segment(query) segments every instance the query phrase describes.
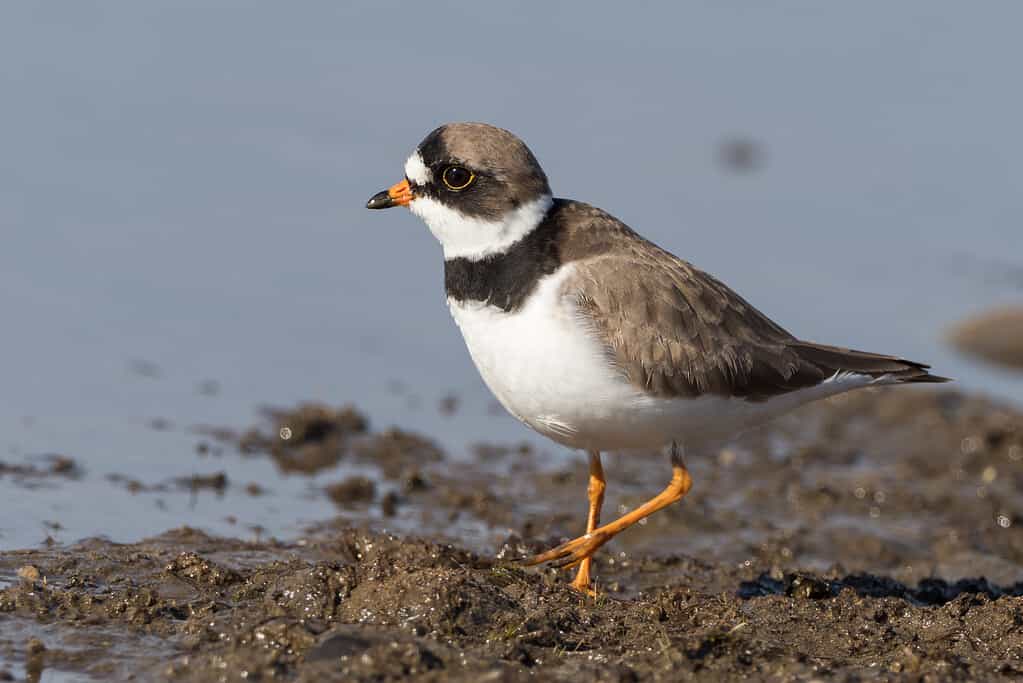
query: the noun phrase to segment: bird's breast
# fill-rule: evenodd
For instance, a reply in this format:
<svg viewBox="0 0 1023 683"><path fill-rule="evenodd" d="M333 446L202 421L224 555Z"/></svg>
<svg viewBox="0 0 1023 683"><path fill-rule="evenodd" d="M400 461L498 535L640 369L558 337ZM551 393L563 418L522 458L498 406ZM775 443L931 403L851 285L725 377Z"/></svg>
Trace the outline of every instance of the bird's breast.
<svg viewBox="0 0 1023 683"><path fill-rule="evenodd" d="M505 408L516 417L552 439L572 446L607 420L615 406L631 400L635 391L611 362L607 352L579 315L572 297L564 295L562 286L572 267L565 266L541 280L521 307L511 312L477 301L448 300L452 315L460 329L472 358L486 384Z"/></svg>

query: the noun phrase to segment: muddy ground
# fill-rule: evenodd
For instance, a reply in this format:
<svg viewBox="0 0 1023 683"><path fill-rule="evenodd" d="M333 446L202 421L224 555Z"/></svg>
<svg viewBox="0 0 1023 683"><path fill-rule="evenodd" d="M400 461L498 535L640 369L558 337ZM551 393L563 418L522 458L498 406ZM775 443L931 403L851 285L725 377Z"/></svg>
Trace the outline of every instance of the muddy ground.
<svg viewBox="0 0 1023 683"><path fill-rule="evenodd" d="M564 571L525 569L516 560L579 533L585 514L586 463L520 444L480 444L467 455L447 453L421 436L398 431L376 432L356 410L309 406L269 412L258 426L244 433L202 428L195 436L205 448L223 448L225 457L273 458L283 472L329 472L340 461L362 462L375 474L340 479L323 490L337 505L338 515L291 541L216 538L186 527L129 546L98 540L0 554L0 681L72 672L100 680L494 681L575 680L984 680L1023 677L1023 417L990 401L948 390L865 391L807 408L716 453L689 457L695 488L682 503L629 530L606 546L595 564L601 593L595 600L568 590ZM658 491L670 475L665 457L608 458L607 519Z"/></svg>

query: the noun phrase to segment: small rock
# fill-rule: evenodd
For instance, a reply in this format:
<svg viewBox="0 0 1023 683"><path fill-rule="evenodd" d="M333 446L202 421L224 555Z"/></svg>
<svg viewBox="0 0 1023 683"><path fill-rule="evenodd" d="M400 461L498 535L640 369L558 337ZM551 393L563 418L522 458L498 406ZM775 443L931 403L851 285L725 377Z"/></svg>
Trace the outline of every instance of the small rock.
<svg viewBox="0 0 1023 683"><path fill-rule="evenodd" d="M260 496L265 494L266 490L262 486L255 482L251 482L246 485L244 490L248 495L253 496Z"/></svg>
<svg viewBox="0 0 1023 683"><path fill-rule="evenodd" d="M718 148L718 156L720 164L728 171L738 173L748 173L757 170L763 165L765 154L761 145L756 141L747 137L734 137L722 141Z"/></svg>
<svg viewBox="0 0 1023 683"><path fill-rule="evenodd" d="M959 323L950 329L947 336L949 342L959 351L988 362L1010 368L1023 369L1023 306L1014 306L995 309L973 317Z"/></svg>
<svg viewBox="0 0 1023 683"><path fill-rule="evenodd" d="M33 565L24 565L17 570L17 576L23 580L30 583L34 583L42 579L41 574L38 568Z"/></svg>
<svg viewBox="0 0 1023 683"><path fill-rule="evenodd" d="M441 415L450 417L457 412L459 404L459 400L457 396L453 394L447 394L440 399L438 403L438 409Z"/></svg>
<svg viewBox="0 0 1023 683"><path fill-rule="evenodd" d="M354 503L369 502L375 498L376 492L376 484L367 477L354 476L345 480L326 486L326 492L333 502L340 505L349 505Z"/></svg>
<svg viewBox="0 0 1023 683"><path fill-rule="evenodd" d="M394 517L397 512L397 507L400 501L399 497L395 491L389 491L382 499L381 504L382 512L385 517Z"/></svg>
<svg viewBox="0 0 1023 683"><path fill-rule="evenodd" d="M178 577L192 582L214 586L223 586L240 581L242 577L234 570L217 564L200 556L194 552L183 552L165 567L165 571Z"/></svg>

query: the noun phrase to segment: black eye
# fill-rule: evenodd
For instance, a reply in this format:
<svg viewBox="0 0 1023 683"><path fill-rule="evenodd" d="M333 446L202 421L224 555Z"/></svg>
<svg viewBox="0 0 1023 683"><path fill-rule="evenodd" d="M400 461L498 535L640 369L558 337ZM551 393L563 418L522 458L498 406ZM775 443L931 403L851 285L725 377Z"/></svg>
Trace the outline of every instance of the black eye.
<svg viewBox="0 0 1023 683"><path fill-rule="evenodd" d="M457 191L467 188L475 179L476 175L464 167L458 166L447 166L442 173L442 179L444 183L449 189Z"/></svg>

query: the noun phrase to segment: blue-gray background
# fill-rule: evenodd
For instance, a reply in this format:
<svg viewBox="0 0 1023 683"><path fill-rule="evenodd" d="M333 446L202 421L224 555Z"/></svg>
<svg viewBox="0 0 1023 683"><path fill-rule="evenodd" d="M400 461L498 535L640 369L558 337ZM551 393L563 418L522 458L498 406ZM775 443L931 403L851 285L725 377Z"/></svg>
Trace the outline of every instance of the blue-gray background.
<svg viewBox="0 0 1023 683"><path fill-rule="evenodd" d="M968 363L942 345L944 326L990 305L1020 299L1023 262L1022 5L1017 2L687 3L233 3L229 2L4 2L0 17L0 460L19 462L51 451L73 455L87 474L81 482L33 491L0 478L0 548L37 543L59 519L61 541L100 532L125 540L186 521L223 531L222 516L239 512L283 535L330 509L305 480L278 480L266 461L198 462L189 424L245 425L257 405L311 399L357 403L379 425L394 423L423 431L457 450L472 440L532 438L523 426L488 416L490 400L443 305L440 250L422 224L403 211L367 213L365 199L400 178L403 159L428 130L449 120L485 120L520 133L544 164L557 194L598 203L668 249L716 274L798 336L930 361L965 388L1023 401L1022 379ZM233 481L260 480L277 496L157 506L107 484L103 475L120 471L147 481L226 467ZM762 165L749 173L731 172L718 161L722 142L752 139L762 151ZM463 398L458 416L440 417L434 403L449 391ZM176 429L158 435L145 426L154 416L169 419ZM212 378L223 388L217 396L199 395L197 384ZM159 378L130 371L141 359L157 365Z"/></svg>

